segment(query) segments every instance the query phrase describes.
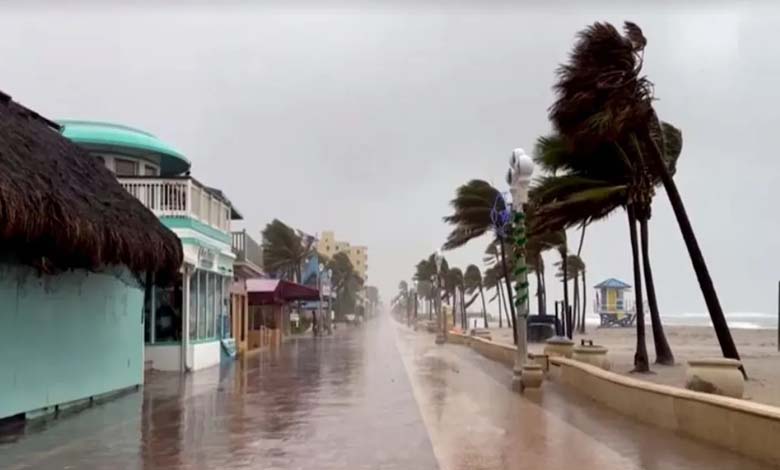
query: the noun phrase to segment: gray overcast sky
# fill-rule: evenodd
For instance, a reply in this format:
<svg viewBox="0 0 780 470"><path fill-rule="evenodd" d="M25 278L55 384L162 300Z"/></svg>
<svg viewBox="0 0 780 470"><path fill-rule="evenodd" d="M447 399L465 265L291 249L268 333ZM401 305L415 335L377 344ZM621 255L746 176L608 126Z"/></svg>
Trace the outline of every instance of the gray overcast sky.
<svg viewBox="0 0 780 470"><path fill-rule="evenodd" d="M259 230L275 216L310 233L333 228L338 237L369 246L370 282L378 285L386 299L394 293L399 280L411 278L413 264L439 246L449 230L441 221L456 186L476 177L501 185L512 147L531 148L536 137L550 129L546 118L555 66L565 58L577 31L595 20L635 20L649 37L645 70L656 84L659 114L684 129L685 143L676 178L726 310L774 312L778 277L780 160L774 155L780 123L776 83L780 82L780 47L776 45L779 8L763 2L642 2L580 2L522 3L463 1L455 3L389 2L317 2L259 7L237 1L216 8L199 2L164 8L148 2L106 7L97 2L35 2L27 7L0 2L0 89L48 117L115 121L148 130L181 149L192 160L194 177L224 190L244 214L246 227L259 239ZM706 311L666 196L660 192L651 223L651 247L662 314ZM632 281L625 215L618 214L589 229L584 252L590 284L612 276ZM480 263L486 239L447 255L453 265Z"/></svg>

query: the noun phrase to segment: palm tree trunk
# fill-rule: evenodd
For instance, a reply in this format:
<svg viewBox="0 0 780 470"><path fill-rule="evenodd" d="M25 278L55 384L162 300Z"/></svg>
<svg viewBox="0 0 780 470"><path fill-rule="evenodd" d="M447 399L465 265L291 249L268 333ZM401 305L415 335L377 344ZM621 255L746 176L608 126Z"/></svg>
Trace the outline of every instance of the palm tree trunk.
<svg viewBox="0 0 780 470"><path fill-rule="evenodd" d="M503 302L503 298L501 294L501 289L500 282L497 282L496 286L498 298L497 300L499 311L499 328L503 328L503 310L502 306Z"/></svg>
<svg viewBox="0 0 780 470"><path fill-rule="evenodd" d="M544 263L542 258L540 260L541 275L542 285L542 289L543 299L542 304L544 315L547 315L547 311L546 309L547 305L546 300L546 283L545 268ZM541 258L541 254L540 257Z"/></svg>
<svg viewBox="0 0 780 470"><path fill-rule="evenodd" d="M501 255L502 269L504 276L505 283L507 291L507 297L509 308L511 325L513 333L513 338L514 344L517 344L517 331L515 326L516 316L515 307L513 301L512 289L511 284L503 240L499 239L499 244L501 248Z"/></svg>
<svg viewBox="0 0 780 470"><path fill-rule="evenodd" d="M573 296L574 294L573 304L574 318L572 332L578 329L579 321L579 274L575 273L573 280Z"/></svg>
<svg viewBox="0 0 780 470"><path fill-rule="evenodd" d="M460 301L461 309L461 321L463 328L464 332L466 331L468 327L468 323L466 311L465 300L465 293L463 288L461 288L461 297Z"/></svg>
<svg viewBox="0 0 780 470"><path fill-rule="evenodd" d="M656 170L660 174L663 185L672 207L686 246L701 290L704 297L715 332L724 357L740 360L739 354L731 334L705 261L675 182L663 161L662 154L654 139L650 138L654 148L652 154ZM741 372L746 376L744 367Z"/></svg>
<svg viewBox="0 0 780 470"><path fill-rule="evenodd" d="M541 272L541 269L537 263L537 268L535 274L536 274L537 288L537 305L538 315L544 315L544 308L543 289Z"/></svg>
<svg viewBox="0 0 780 470"><path fill-rule="evenodd" d="M674 365L674 357L665 335L659 312L652 273L649 255L649 245L648 222L647 218L643 217L639 221L644 276L650 312L652 330L656 355L656 364Z"/></svg>
<svg viewBox="0 0 780 470"><path fill-rule="evenodd" d="M587 270L583 269L582 274L582 320L580 332L584 335L586 332L586 322L587 300L587 294L586 271Z"/></svg>
<svg viewBox="0 0 780 470"><path fill-rule="evenodd" d="M634 368L633 372L649 372L649 361L646 347L642 289L638 243L636 229L636 218L632 206L627 207L632 252L633 270L635 290L637 340L634 361Z"/></svg>
<svg viewBox="0 0 780 470"><path fill-rule="evenodd" d="M570 339L572 336L572 323L569 308L568 275L568 266L567 257L568 259L567 249L565 249L561 252L562 260L563 286L564 295L563 316L563 323L565 323L566 334Z"/></svg>
<svg viewBox="0 0 780 470"><path fill-rule="evenodd" d="M484 295L483 287L484 286L480 285L480 294L483 307L483 322L484 328L488 328L489 327L488 322L486 309L486 305Z"/></svg>

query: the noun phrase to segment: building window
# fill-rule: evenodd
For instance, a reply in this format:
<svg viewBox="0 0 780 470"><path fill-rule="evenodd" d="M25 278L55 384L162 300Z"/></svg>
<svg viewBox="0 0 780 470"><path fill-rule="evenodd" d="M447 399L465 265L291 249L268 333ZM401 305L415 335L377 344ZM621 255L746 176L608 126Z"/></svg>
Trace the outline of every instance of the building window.
<svg viewBox="0 0 780 470"><path fill-rule="evenodd" d="M144 342L151 343L179 342L181 338L182 316L183 307L182 300L182 279L180 276L172 287L165 288L155 287L151 288L148 308L149 316L145 320L145 327L147 329Z"/></svg>
<svg viewBox="0 0 780 470"><path fill-rule="evenodd" d="M144 165L144 176L157 176L159 175L158 170L156 167L146 164L148 165Z"/></svg>
<svg viewBox="0 0 780 470"><path fill-rule="evenodd" d="M114 168L116 176L137 176L137 164L135 161L117 158L114 158Z"/></svg>

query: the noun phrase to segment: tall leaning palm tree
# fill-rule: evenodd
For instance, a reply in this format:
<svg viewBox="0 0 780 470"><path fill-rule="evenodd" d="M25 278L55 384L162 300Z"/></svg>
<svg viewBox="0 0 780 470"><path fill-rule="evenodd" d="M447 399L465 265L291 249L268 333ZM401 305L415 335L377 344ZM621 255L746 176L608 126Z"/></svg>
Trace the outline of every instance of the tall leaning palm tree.
<svg viewBox="0 0 780 470"><path fill-rule="evenodd" d="M660 178L671 204L685 243L723 354L727 358L740 359L705 261L678 190L664 158L666 145L663 126L652 106L654 98L652 83L642 73L644 54L647 41L641 29L634 23L624 22L623 34L609 23L596 23L581 31L568 62L560 67L555 88L556 100L550 109L550 119L558 132L577 148L589 151L604 146L613 147L628 159L646 167Z"/></svg>
<svg viewBox="0 0 780 470"><path fill-rule="evenodd" d="M472 240L481 236L495 228L491 214L495 212L505 212L508 208L500 192L486 181L474 179L457 188L455 198L449 201L453 211L451 215L444 217L444 221L454 226L443 247L448 250L462 246ZM509 260L504 242L498 244L500 252L499 256L504 276L509 307L513 324L513 335L517 336L514 326L515 310L510 277ZM503 239L505 235L497 231L494 236L498 239Z"/></svg>
<svg viewBox="0 0 780 470"><path fill-rule="evenodd" d="M627 212L630 230L636 230L636 222L647 226L654 189L654 185L660 184L660 179L654 176L645 166L637 164L613 146L602 147L590 153L573 149L560 134L539 138L534 154L537 164L552 175L537 181L531 196L537 204L541 205L542 223L548 226L565 226L581 225L583 230L577 252L581 252L585 226L589 223L600 219L622 207ZM675 360L665 336L656 303L651 301L650 309L652 329L657 363L670 364ZM681 133L668 123L663 123L666 144L664 157L668 166L673 172L681 149ZM655 292L650 271L649 251L644 249L643 254L647 290L655 300ZM637 323L638 348L640 363L643 357L641 350L644 334L644 324ZM632 248L632 261L640 263L639 253ZM637 316L643 319L643 305L638 304ZM645 229L642 244L648 244L648 233ZM641 282L641 277L634 280L638 286Z"/></svg>
<svg viewBox="0 0 780 470"><path fill-rule="evenodd" d="M486 306L484 295L484 287L482 274L478 266L472 264L468 265L464 274L464 287L469 294L473 294L477 289L482 302L483 324L483 328L488 328L488 324Z"/></svg>
<svg viewBox="0 0 780 470"><path fill-rule="evenodd" d="M301 270L304 262L313 252L313 239L290 227L278 219L274 219L271 223L267 224L262 233L262 244L264 268L268 273L276 273L279 277L301 283Z"/></svg>

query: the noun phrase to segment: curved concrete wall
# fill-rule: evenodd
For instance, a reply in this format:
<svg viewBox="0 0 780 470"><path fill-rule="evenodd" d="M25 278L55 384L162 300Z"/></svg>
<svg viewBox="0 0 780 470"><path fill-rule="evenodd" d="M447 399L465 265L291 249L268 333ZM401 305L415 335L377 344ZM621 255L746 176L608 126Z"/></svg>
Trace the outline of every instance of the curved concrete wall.
<svg viewBox="0 0 780 470"><path fill-rule="evenodd" d="M550 359L551 366L550 375L557 381L575 389L604 405L630 417L712 443L750 457L757 458L775 465L780 465L780 408L732 398L702 393L680 388L656 384L605 371L599 368L569 359L555 357Z"/></svg>
<svg viewBox="0 0 780 470"><path fill-rule="evenodd" d="M747 456L780 466L780 408L732 398L702 393L680 388L656 384L631 378L570 359L551 356L549 378L572 388L588 396L596 402L635 419L702 440ZM515 348L479 338L449 333L448 342L469 346L483 356L512 368Z"/></svg>

